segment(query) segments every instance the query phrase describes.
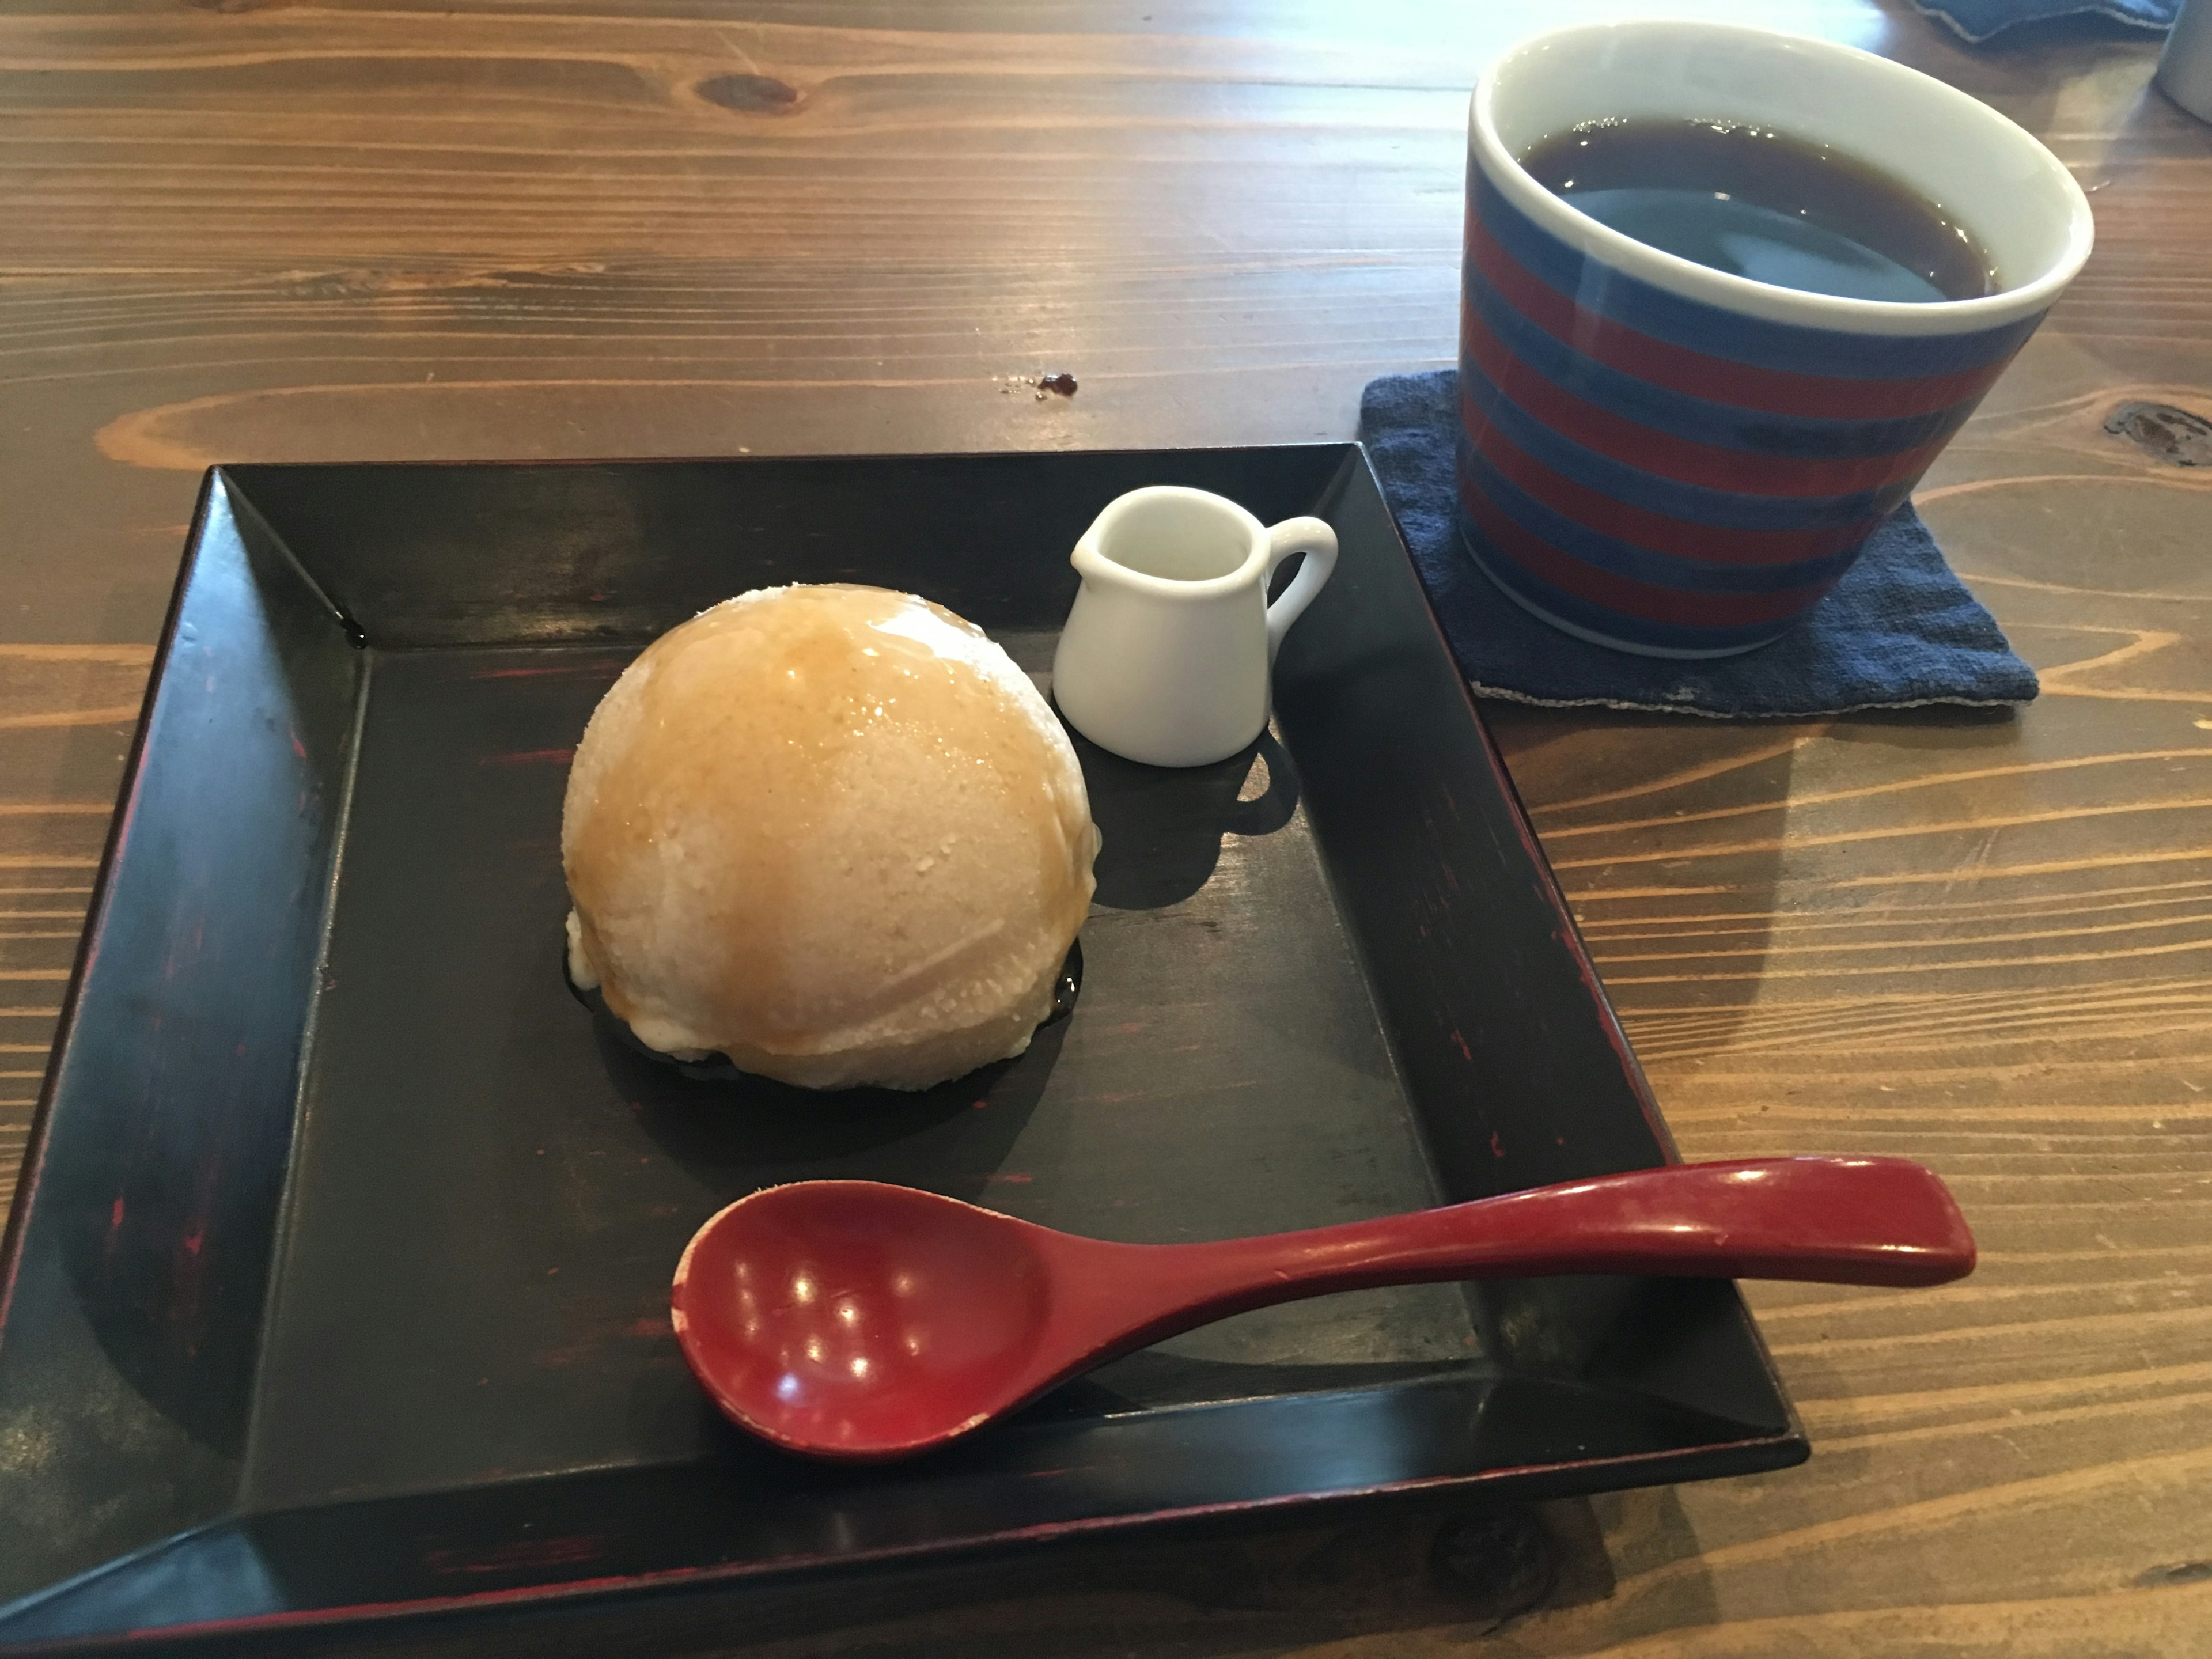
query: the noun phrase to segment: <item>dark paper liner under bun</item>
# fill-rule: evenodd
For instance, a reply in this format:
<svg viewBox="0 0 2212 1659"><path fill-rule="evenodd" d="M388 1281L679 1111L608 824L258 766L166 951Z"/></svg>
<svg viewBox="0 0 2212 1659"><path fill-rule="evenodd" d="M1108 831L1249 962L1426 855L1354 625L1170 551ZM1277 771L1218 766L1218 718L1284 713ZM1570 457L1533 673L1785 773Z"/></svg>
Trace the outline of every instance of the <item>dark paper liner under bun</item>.
<svg viewBox="0 0 2212 1659"><path fill-rule="evenodd" d="M696 1061L683 1060L643 1043L626 1021L611 1010L599 990L580 988L568 972L565 939L561 952L561 975L570 994L600 1021L629 1051L696 1082L754 1085L777 1081L741 1069L722 1054L715 1054ZM1055 981L1052 1012L1035 1028L1041 1030L1070 1017L1081 991L1084 964L1079 937L1070 947ZM806 1091L824 1097L863 1092L884 1093L878 1085L855 1085L850 1089Z"/></svg>

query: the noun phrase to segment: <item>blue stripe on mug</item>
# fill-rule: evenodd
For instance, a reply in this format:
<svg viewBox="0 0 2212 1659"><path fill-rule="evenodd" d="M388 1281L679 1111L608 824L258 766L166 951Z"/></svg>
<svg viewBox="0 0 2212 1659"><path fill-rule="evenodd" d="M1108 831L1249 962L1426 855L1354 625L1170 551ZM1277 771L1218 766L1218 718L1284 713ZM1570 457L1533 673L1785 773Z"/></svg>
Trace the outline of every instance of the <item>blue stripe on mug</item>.
<svg viewBox="0 0 2212 1659"><path fill-rule="evenodd" d="M1886 455L1905 451L1954 431L1972 413L1979 396L1932 413L1901 418L1854 420L1784 416L1746 410L1668 390L1607 366L1577 351L1520 313L1479 276L1467 285L1462 297L1516 359L1559 387L1625 418L1698 441L1787 458Z"/></svg>
<svg viewBox="0 0 2212 1659"><path fill-rule="evenodd" d="M1493 505L1530 533L1567 556L1635 581L1687 592L1719 593L1764 593L1804 588L1838 577L1857 556L1863 539L1841 550L1814 558L1776 564L1729 564L1681 557L1619 540L1568 518L1528 495L1496 470L1462 436L1459 459L1464 483L1480 489Z"/></svg>
<svg viewBox="0 0 2212 1659"><path fill-rule="evenodd" d="M1516 359L1474 310L1462 308L1461 349L1522 409L1559 433L1615 460L1679 482L1728 492L1785 496L1826 496L1881 489L1918 476L1947 440L1936 439L1916 449L1875 456L1827 455L1784 457L1705 443L1618 416L1557 386Z"/></svg>
<svg viewBox="0 0 2212 1659"><path fill-rule="evenodd" d="M1646 510L1581 486L1565 475L1546 466L1514 444L1494 422L1480 422L1480 452L1486 463L1528 495L1558 513L1613 539L1693 561L1743 565L1786 564L1823 556L1861 544L1880 521L1876 517L1844 520L1808 529L1782 530L1742 529L1705 524ZM1462 441L1473 438L1462 429Z"/></svg>
<svg viewBox="0 0 2212 1659"><path fill-rule="evenodd" d="M1603 643L1629 636L1645 647L1670 652L1724 653L1747 649L1775 640L1794 625L1796 618L1748 625L1693 626L1628 618L1613 610L1590 603L1544 581L1494 547L1462 507L1455 516L1461 538L1473 560L1495 586L1548 622Z"/></svg>
<svg viewBox="0 0 2212 1659"><path fill-rule="evenodd" d="M1833 496L1769 496L1722 490L1677 482L1614 459L1557 434L1514 404L1464 355L1460 368L1462 395L1479 416L1494 422L1510 441L1540 462L1580 484L1636 507L1683 520L1745 530L1794 530L1814 528L1831 523L1885 516L1910 494L1909 483Z"/></svg>

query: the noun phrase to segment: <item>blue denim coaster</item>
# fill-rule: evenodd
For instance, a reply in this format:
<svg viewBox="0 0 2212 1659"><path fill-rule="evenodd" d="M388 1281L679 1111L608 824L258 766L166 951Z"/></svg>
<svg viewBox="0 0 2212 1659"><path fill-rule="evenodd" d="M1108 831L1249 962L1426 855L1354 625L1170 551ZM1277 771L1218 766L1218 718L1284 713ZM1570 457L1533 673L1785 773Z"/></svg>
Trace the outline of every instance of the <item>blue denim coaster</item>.
<svg viewBox="0 0 2212 1659"><path fill-rule="evenodd" d="M2132 27L2162 32L2172 27L2183 0L1911 0L1918 12L1942 22L1969 44L1980 44L2014 25L2069 16L2095 15Z"/></svg>
<svg viewBox="0 0 2212 1659"><path fill-rule="evenodd" d="M1736 658L1688 661L1643 658L1589 644L1553 629L1523 611L1491 583L1462 546L1455 522L1454 450L1457 427L1457 372L1450 369L1375 380L1362 396L1361 434L1396 521L1459 665L1477 695L1553 707L1594 706L1726 717L1801 717L1939 703L1990 707L2027 702L2039 689L2033 670L2012 653L1995 622L1949 569L1929 532L1909 503L1877 529L1857 562L1802 622L1779 640Z"/></svg>

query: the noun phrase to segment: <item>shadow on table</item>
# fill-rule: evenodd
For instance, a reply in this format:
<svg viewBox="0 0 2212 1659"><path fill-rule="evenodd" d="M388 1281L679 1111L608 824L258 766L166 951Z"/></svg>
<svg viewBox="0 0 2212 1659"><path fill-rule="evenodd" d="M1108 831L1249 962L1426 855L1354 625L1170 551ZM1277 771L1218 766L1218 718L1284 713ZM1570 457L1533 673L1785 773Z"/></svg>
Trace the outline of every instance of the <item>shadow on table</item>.
<svg viewBox="0 0 2212 1659"><path fill-rule="evenodd" d="M1862 919L1855 890L1808 901L1779 895L1785 848L1792 836L1848 836L1895 798L1884 791L1863 806L1854 790L1986 763L1977 757L2016 744L2019 722L2010 708L1936 708L1874 712L1813 722L1710 722L1661 715L1609 714L1595 726L1589 711L1521 708L1492 703L1484 708L1609 996L1647 1061L1692 1057L1723 1049L1752 1012L1759 984L1771 970L1831 963L1821 945L1863 941L1836 922ZM1830 784L1802 777L1797 751L1814 741L1945 757L1869 763Z"/></svg>

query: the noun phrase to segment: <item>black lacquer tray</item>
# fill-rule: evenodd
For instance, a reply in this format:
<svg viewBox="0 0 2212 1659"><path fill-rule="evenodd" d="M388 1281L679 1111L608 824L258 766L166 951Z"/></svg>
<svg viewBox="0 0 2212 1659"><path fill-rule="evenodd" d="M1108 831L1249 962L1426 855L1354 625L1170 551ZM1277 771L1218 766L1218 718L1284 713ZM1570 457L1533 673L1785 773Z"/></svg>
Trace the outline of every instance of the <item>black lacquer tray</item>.
<svg viewBox="0 0 2212 1659"><path fill-rule="evenodd" d="M1091 1530L1492 1492L1539 1497L1777 1468L1807 1451L1739 1298L1726 1283L1583 1279L1370 1291L1260 1311L1132 1356L944 1454L857 1472L806 1464L752 1443L717 1418L685 1370L665 1316L669 1273L695 1226L759 1185L817 1176L903 1181L1098 1237L1168 1241L1310 1225L1662 1161L1665 1133L1355 445L1240 450L603 465L238 466L206 482L6 1249L0 1356L0 1649L162 1639L227 1652L368 1635L629 1598L641 1621L673 1601L778 1595L797 1582L882 1578L1027 1548L1044 1571ZM1339 571L1284 647L1271 734L1220 767L1162 773L1082 751L1105 842L1079 1001L1019 1060L921 1096L823 1099L768 1085L692 1080L641 1058L570 997L560 970L559 805L569 752L596 698L647 639L730 592L790 580L863 580L922 592L980 623L1041 674L1076 582L1066 553L1098 507L1127 488L1174 481L1229 494L1267 520L1316 512L1342 537Z"/></svg>

